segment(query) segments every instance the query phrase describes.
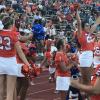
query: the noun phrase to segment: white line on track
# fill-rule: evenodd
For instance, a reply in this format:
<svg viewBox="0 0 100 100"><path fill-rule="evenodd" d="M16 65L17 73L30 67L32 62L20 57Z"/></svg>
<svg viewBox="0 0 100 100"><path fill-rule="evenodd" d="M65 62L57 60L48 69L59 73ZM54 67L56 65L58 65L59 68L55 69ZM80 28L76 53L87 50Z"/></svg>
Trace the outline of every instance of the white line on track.
<svg viewBox="0 0 100 100"><path fill-rule="evenodd" d="M47 91L53 90L55 88L49 88L51 89L47 89L39 91L33 93L29 93L28 96L36 94Z"/></svg>

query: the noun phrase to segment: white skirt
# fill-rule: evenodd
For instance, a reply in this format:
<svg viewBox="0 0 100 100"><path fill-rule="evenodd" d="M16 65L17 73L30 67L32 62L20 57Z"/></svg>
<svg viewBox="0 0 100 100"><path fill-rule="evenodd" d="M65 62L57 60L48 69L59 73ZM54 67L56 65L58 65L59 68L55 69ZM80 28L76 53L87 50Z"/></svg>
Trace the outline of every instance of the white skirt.
<svg viewBox="0 0 100 100"><path fill-rule="evenodd" d="M21 69L23 64L18 64L18 75L16 76L21 77L26 77L22 74Z"/></svg>
<svg viewBox="0 0 100 100"><path fill-rule="evenodd" d="M94 56L93 62L94 66L94 68L98 67L96 66L100 64L100 57L98 56Z"/></svg>
<svg viewBox="0 0 100 100"><path fill-rule="evenodd" d="M70 77L63 77L57 76L56 81L56 90L63 91L68 91L70 84Z"/></svg>
<svg viewBox="0 0 100 100"><path fill-rule="evenodd" d="M16 59L16 57L10 57L8 58L0 57L0 74L12 75L17 76L18 76L18 72L19 74L18 70L19 72L18 68L18 65Z"/></svg>
<svg viewBox="0 0 100 100"><path fill-rule="evenodd" d="M93 52L91 51L84 51L79 55L79 59L80 67L91 67L91 66L93 63Z"/></svg>

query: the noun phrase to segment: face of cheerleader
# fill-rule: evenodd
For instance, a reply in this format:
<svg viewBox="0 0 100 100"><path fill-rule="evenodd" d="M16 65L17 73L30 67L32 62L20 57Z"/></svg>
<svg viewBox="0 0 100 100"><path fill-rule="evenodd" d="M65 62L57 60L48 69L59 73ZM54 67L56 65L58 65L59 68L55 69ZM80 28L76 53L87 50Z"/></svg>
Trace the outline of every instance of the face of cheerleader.
<svg viewBox="0 0 100 100"><path fill-rule="evenodd" d="M90 32L90 25L87 23L86 22L84 29L86 32Z"/></svg>
<svg viewBox="0 0 100 100"><path fill-rule="evenodd" d="M64 38L63 43L63 51L66 52L67 51L66 44L66 40Z"/></svg>

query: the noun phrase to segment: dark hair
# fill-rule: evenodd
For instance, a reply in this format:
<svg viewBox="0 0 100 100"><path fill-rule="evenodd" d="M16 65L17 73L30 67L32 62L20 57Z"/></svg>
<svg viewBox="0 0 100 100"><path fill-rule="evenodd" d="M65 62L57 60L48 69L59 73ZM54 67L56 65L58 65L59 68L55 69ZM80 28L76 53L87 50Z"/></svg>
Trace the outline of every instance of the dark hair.
<svg viewBox="0 0 100 100"><path fill-rule="evenodd" d="M41 24L42 24L42 19L38 19L38 23Z"/></svg>
<svg viewBox="0 0 100 100"><path fill-rule="evenodd" d="M22 36L26 35L25 34L25 32L21 31L20 34Z"/></svg>
<svg viewBox="0 0 100 100"><path fill-rule="evenodd" d="M4 8L3 8L1 9L0 10L0 14L4 12Z"/></svg>
<svg viewBox="0 0 100 100"><path fill-rule="evenodd" d="M39 15L39 12L37 12L36 15Z"/></svg>
<svg viewBox="0 0 100 100"><path fill-rule="evenodd" d="M35 19L34 22L34 24L38 24L39 23L38 19Z"/></svg>
<svg viewBox="0 0 100 100"><path fill-rule="evenodd" d="M61 48L61 46L64 46L64 43L62 39L59 39L57 42L56 46L59 51Z"/></svg>
<svg viewBox="0 0 100 100"><path fill-rule="evenodd" d="M2 21L3 25L4 25L4 29L7 29L11 26L9 25L13 25L13 19L9 17L4 17Z"/></svg>
<svg viewBox="0 0 100 100"><path fill-rule="evenodd" d="M84 29L86 24L87 23L89 23L87 21L83 20L82 19L81 27L82 25L82 29Z"/></svg>

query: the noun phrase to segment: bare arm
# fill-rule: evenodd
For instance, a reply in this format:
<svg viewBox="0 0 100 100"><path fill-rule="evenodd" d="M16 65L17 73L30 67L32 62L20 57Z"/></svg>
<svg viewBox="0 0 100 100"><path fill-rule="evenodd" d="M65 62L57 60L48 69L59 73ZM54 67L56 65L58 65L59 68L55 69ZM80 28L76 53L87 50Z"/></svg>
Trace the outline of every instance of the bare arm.
<svg viewBox="0 0 100 100"><path fill-rule="evenodd" d="M82 32L81 21L78 9L76 12L76 16L78 29L78 34L76 34L80 37Z"/></svg>
<svg viewBox="0 0 100 100"><path fill-rule="evenodd" d="M16 50L18 54L18 55L23 62L25 64L29 66L30 66L30 65L25 56L22 50L19 42L18 41L15 45Z"/></svg>
<svg viewBox="0 0 100 100"><path fill-rule="evenodd" d="M88 93L93 92L92 89L93 91L93 86L90 86L82 84L79 84L78 83L77 88L83 91L88 92Z"/></svg>
<svg viewBox="0 0 100 100"><path fill-rule="evenodd" d="M95 86L90 85L86 85L79 83L79 80L72 80L71 84L73 84L71 85L83 91L93 94L100 94L100 87L99 89L100 85L100 77L98 77L94 85Z"/></svg>
<svg viewBox="0 0 100 100"><path fill-rule="evenodd" d="M97 77L96 81L94 85L93 89L92 89L94 94L100 94L100 77Z"/></svg>
<svg viewBox="0 0 100 100"><path fill-rule="evenodd" d="M91 33L93 33L96 29L97 27L100 23L100 15L97 19L95 24L91 27L90 32Z"/></svg>

